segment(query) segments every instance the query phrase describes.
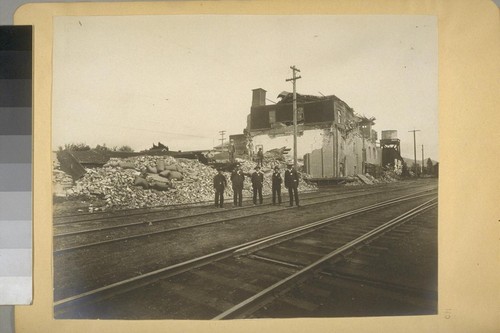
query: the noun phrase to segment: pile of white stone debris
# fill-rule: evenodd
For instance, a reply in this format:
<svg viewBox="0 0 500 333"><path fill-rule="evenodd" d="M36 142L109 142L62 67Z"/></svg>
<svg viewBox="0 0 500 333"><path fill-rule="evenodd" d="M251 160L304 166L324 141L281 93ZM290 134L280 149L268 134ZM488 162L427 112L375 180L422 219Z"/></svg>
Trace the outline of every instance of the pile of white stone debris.
<svg viewBox="0 0 500 333"><path fill-rule="evenodd" d="M140 208L182 204L207 203L214 199L213 178L217 173L215 169L196 160L163 156L139 156L121 159L112 158L103 167L86 169L86 173L65 191L65 197L90 201L99 200L104 203L99 206L92 204L90 210L104 210L126 208ZM263 195L271 195L271 176L274 166L280 166L283 177L285 166L283 161L271 161L267 160L262 168L264 175ZM254 171L255 163L247 160L239 160L240 165L246 176L243 192L243 197L252 197L252 190L250 176ZM225 192L226 200L230 201L233 194L229 172L224 172L228 185ZM301 180L298 191L312 191L317 190L316 186ZM62 179L60 170L54 169L54 177L56 184L58 179Z"/></svg>

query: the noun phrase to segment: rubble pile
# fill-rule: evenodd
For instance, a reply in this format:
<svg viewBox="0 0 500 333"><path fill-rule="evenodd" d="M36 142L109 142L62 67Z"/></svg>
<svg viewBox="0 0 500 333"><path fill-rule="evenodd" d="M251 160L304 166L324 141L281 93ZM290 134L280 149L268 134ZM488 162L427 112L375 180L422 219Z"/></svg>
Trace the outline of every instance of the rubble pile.
<svg viewBox="0 0 500 333"><path fill-rule="evenodd" d="M144 156L121 159L113 158L101 168L91 169L86 169L87 173L77 181L75 186L67 192L68 197L99 198L104 199L106 208L137 208L196 202L211 200L213 196L212 179L217 172L211 168L193 160L181 159L175 159L171 157Z"/></svg>
<svg viewBox="0 0 500 333"><path fill-rule="evenodd" d="M344 185L349 186L354 186L363 185L364 183L362 180L355 176L347 176L345 177L346 181Z"/></svg>
<svg viewBox="0 0 500 333"><path fill-rule="evenodd" d="M67 189L70 189L73 185L73 178L61 170L53 168L53 175L52 182L54 195L57 197L65 197Z"/></svg>
<svg viewBox="0 0 500 333"><path fill-rule="evenodd" d="M281 161L285 161L285 156L290 150L290 148L284 147L280 148L277 148L269 150L264 153L264 161L268 162Z"/></svg>
<svg viewBox="0 0 500 333"><path fill-rule="evenodd" d="M282 193L286 190L284 186L284 172L286 169L286 163L282 160L268 159L264 159L263 164L261 170L264 174L263 195L272 195L272 181L271 177L275 166L279 166L280 170L283 180L282 189ZM253 195L250 177L255 170L256 164L253 162L246 160L240 162L240 166L247 179L245 179L244 187L243 192L243 196L251 196ZM299 192L312 191L317 190L317 186L313 184L306 182L302 177L302 181L299 182ZM232 196L232 189L231 194Z"/></svg>
<svg viewBox="0 0 500 333"><path fill-rule="evenodd" d="M379 178L376 178L371 175L367 173L363 175L349 176L345 177L347 181L345 185L350 186L354 186L367 184L369 185L383 183L389 183L398 181L397 176L392 172L383 172Z"/></svg>
<svg viewBox="0 0 500 333"><path fill-rule="evenodd" d="M398 178L401 178L395 172L383 171L379 179L379 181L387 183L394 182L398 181Z"/></svg>
<svg viewBox="0 0 500 333"><path fill-rule="evenodd" d="M101 199L105 201L105 205L102 210L113 208L137 208L210 201L214 200L213 178L218 172L211 167L194 160L161 156L140 156L122 159L112 158L102 168L86 169L87 173L65 192L67 197L85 199ZM283 176L286 166L282 162L264 163L262 170L265 176L263 190L263 194L271 194L271 174L275 165L279 165ZM239 162L246 176L243 196L252 197L252 190L250 177L254 170L256 163L244 160ZM226 201L231 199L233 194L229 172L224 172L228 185L225 192ZM306 191L317 190L315 186L302 181L299 185L299 191Z"/></svg>

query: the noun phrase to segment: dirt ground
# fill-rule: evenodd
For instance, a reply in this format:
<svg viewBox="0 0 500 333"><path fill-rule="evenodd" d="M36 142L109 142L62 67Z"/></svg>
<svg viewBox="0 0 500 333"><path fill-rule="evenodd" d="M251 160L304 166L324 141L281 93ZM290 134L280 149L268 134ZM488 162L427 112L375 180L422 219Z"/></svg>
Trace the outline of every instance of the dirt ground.
<svg viewBox="0 0 500 333"><path fill-rule="evenodd" d="M95 200L90 202L88 201L84 201L76 199L71 200L58 198L53 199L53 215L55 216L68 215L72 215L80 213L89 213L89 203L93 207L100 207L105 205L105 202L100 200Z"/></svg>
<svg viewBox="0 0 500 333"><path fill-rule="evenodd" d="M275 213L265 215L257 218L250 216L229 223L217 224L185 231L148 237L147 241L138 239L87 250L78 251L61 257L56 257L54 261L56 293L59 297L66 297L76 292L80 292L107 284L145 272L152 271L185 260L262 237L352 209L361 206L380 201L382 197L393 197L399 194L384 191L376 196L362 197L355 199L345 199L335 203L311 207L304 207L289 209L277 209ZM232 209L216 210L231 216ZM204 208L215 212L213 206ZM78 207L77 202L72 209ZM368 187L373 190L378 187ZM204 222L210 218L203 218ZM285 195L284 202L288 199ZM170 213L165 212L165 217ZM381 186L381 190L387 188ZM408 189L402 188L403 192Z"/></svg>

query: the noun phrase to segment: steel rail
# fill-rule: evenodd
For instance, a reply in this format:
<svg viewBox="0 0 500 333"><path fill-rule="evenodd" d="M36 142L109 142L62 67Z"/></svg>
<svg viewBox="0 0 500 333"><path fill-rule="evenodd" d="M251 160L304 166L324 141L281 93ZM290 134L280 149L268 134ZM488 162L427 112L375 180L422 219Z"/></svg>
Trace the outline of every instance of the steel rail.
<svg viewBox="0 0 500 333"><path fill-rule="evenodd" d="M101 215L107 215L119 213L123 213L122 216L139 215L144 214L150 212L142 212L139 210L146 210L157 209L156 213L164 211L174 210L180 207L181 209L187 206L191 205L195 208L200 206L207 205L211 202L208 201L200 201L202 202L187 203L167 205L163 205L151 207L129 208L120 209L105 211L96 212L88 213L57 215L53 216L54 220L60 219L74 218L90 216L94 217L89 219L84 219L80 221L64 222L54 223L55 225L59 224L74 223L78 222L85 221L97 220L107 218ZM134 213L126 213L130 211Z"/></svg>
<svg viewBox="0 0 500 333"><path fill-rule="evenodd" d="M201 208L213 206L213 200L211 201L205 201L190 203L168 205L156 206L152 207L120 209L120 210L111 211L95 213L85 213L69 215L54 216L53 219L62 219L74 217L91 216L93 218L62 222L55 222L54 225L70 225L74 223L103 220L109 218L109 216L102 216L115 214L116 217L125 217L139 215L152 214L184 209L189 208ZM317 190L308 190L301 192L305 194L317 193ZM250 202L253 200L247 196L244 202ZM267 195L263 197L269 198L272 196ZM127 211L131 211L131 213L126 213ZM354 190L357 192L362 190ZM101 216L94 216L98 214ZM146 211L148 210L154 210L152 211Z"/></svg>
<svg viewBox="0 0 500 333"><path fill-rule="evenodd" d="M55 225L70 225L74 223L78 223L92 221L104 220L110 217L113 213L115 217L123 217L158 213L179 210L189 208L199 208L210 207L213 203L213 201L202 201L200 202L179 204L167 205L143 208L134 208L122 209L111 211L92 213L86 213L67 215L61 215L52 217L54 220L74 217L94 216L92 218L70 221L53 223ZM344 192L337 192L330 189L326 190L326 192L334 192L336 194L364 192L368 189L364 187L365 188L349 190ZM316 190L308 190L300 192L306 194L312 194L319 192ZM386 183L374 185L378 188L388 184ZM253 200L247 197L243 202L250 202ZM394 188L393 191L405 189L406 188ZM126 212L131 210L131 213L121 214ZM270 198L270 195L266 195L265 198ZM398 186L402 186L405 184L398 184ZM153 210L151 211L143 211L145 210ZM426 184L425 186L432 186ZM332 195L330 194L324 196Z"/></svg>
<svg viewBox="0 0 500 333"><path fill-rule="evenodd" d="M55 250L53 252L54 255L59 255L71 251L114 243L124 241L157 235L172 232L194 228L204 226L242 219L261 215L271 214L276 212L290 209L290 207L283 207L275 210L263 212L259 212L248 216L241 216L228 219L218 219L218 220L189 225L176 227L152 232L139 234L123 237L97 242L91 243ZM324 204L324 203L339 200L337 199L328 200L304 205L302 207ZM416 193L420 193L427 192L431 191L431 189L417 192ZM414 193L406 195L399 198L404 198L408 196L414 195ZM215 212L207 212L199 215L212 214ZM198 215L192 215L189 217L197 217ZM174 218L175 219L179 219L182 217ZM398 199L392 199L395 200L400 200Z"/></svg>
<svg viewBox="0 0 500 333"><path fill-rule="evenodd" d="M105 230L109 230L118 229L131 226L146 225L156 223L162 223L185 218L196 217L213 214L218 212L211 211L181 216L175 216L171 217L131 223L106 226L90 229L54 234L54 238L67 236L84 234L86 233L97 232ZM356 193L361 192L365 192L361 194L348 195L333 200L339 200L352 198L381 193L387 193L387 191L379 191L367 193L364 191L356 191ZM232 211L244 209L250 209L265 206L271 206L271 203L255 206L237 207L231 209ZM319 199L332 196L332 194L326 194L320 196L305 198L303 200ZM94 219L90 220L84 220L76 222L65 223L64 225L70 225L76 223L82 223L101 220L99 219ZM152 212L153 213L159 213L169 211L167 210L162 211ZM64 224L61 223L56 225L53 227L58 227ZM334 194L334 195L342 196L344 193ZM332 201L330 199L324 202ZM104 222L107 219L103 218ZM118 218L123 216L119 216Z"/></svg>
<svg viewBox="0 0 500 333"><path fill-rule="evenodd" d="M386 206L430 195L434 195L431 193L427 194L421 194L411 197L403 197L400 199L388 200L390 201L375 204L357 209L331 217L327 218L299 227L283 232L279 235L273 236L266 240L261 242L249 245L240 249L235 252L236 255L244 255L275 244L281 242L285 241L290 238L285 236L296 236L297 233L304 231L310 232L312 230L335 221L352 216L359 213L363 213L367 211L385 207Z"/></svg>
<svg viewBox="0 0 500 333"><path fill-rule="evenodd" d="M153 209L158 209L158 212L171 210L176 209L180 207L181 209L187 206L192 206L192 208L197 208L206 205L208 206L213 202L210 200L206 201L201 201L188 203L168 204L156 206L149 207L131 208L125 208L106 211L95 212L91 213L87 212L86 213L70 214L56 215L53 219L60 219L78 217L95 215L100 214L126 213L128 211L148 210ZM403 186L406 184L403 182L399 182L397 183L380 183L371 185L369 186L382 187L387 186L390 184L399 186ZM322 186L320 187L327 190L325 191L332 191L337 189L339 187L333 186ZM366 190L366 186L362 189L351 189L346 192L356 192ZM318 192L317 190L307 190L300 193L313 193ZM245 203L251 201L251 197L246 197ZM150 212L140 212L132 215L137 215L144 214ZM123 216L127 216L131 214L123 214ZM272 195L267 195L263 197L269 197ZM96 217L100 219L104 217Z"/></svg>
<svg viewBox="0 0 500 333"><path fill-rule="evenodd" d="M159 223L168 222L172 220L209 215L216 213L222 213L223 211L209 211L205 212L181 216L176 216L139 222L131 222L133 223L115 225L98 228L64 233L56 234L52 237L59 237L93 232L105 230L118 229L124 227L140 225L152 223ZM264 206L271 206L273 203L267 203L257 206L235 207L231 209L232 211L246 209L253 209ZM89 220L84 220L76 222L65 223L64 225L70 225L76 223L82 223L101 220L99 219L93 219ZM331 197L331 194L328 194L310 198L304 198L304 200L317 199L327 197ZM367 192L361 195L349 196L341 199L346 199L359 196L368 195ZM164 210L150 213L156 213L167 212L170 210ZM371 194L381 193L385 191L381 191L379 192L374 192L369 194ZM124 216L120 216L116 218L126 217ZM55 226L59 226L63 223L55 225ZM206 208L210 208L210 206L206 206ZM141 213L136 215L142 215ZM102 220L106 220L104 217Z"/></svg>
<svg viewBox="0 0 500 333"><path fill-rule="evenodd" d="M426 210L431 208L437 205L437 197L436 197L416 207L372 230L338 248L297 272L282 280L277 282L251 297L241 302L213 318L212 320L234 318L242 314L250 308L254 308L286 287L314 271L326 262L338 256L364 242L387 231L396 225L402 223Z"/></svg>
<svg viewBox="0 0 500 333"><path fill-rule="evenodd" d="M102 299L122 293L170 276L203 266L214 261L229 257L236 255L241 255L242 251L237 251L245 248L248 252L252 245L257 244L261 247L267 239L269 242L274 241L281 235L283 237L288 237L293 233L303 232L309 227L311 231L319 228L318 222L324 224L362 213L392 205L400 202L414 199L426 195L418 195L414 197L407 197L403 199L392 199L379 204L374 204L326 219L292 229L264 237L212 253L196 258L169 266L147 273L117 282L92 290L59 300L54 302L54 312L63 312L63 310L76 304L85 303L97 298Z"/></svg>

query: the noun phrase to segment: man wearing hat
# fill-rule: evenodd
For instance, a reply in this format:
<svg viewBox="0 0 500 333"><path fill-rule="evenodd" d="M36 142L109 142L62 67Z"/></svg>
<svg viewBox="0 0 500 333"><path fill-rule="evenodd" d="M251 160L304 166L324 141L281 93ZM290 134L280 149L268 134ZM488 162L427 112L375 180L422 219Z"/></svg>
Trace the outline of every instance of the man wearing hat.
<svg viewBox="0 0 500 333"><path fill-rule="evenodd" d="M255 169L256 171L252 174L251 181L252 179L253 197L253 202L255 206L257 203L257 193L259 196L259 203L262 204L263 202L262 192L263 180L263 174L260 170L260 166L256 166Z"/></svg>
<svg viewBox="0 0 500 333"><path fill-rule="evenodd" d="M222 169L218 169L218 171L217 175L213 179L215 191L215 207L218 207L223 208L224 198L224 192L226 185L227 187L227 182L225 177L222 173Z"/></svg>
<svg viewBox="0 0 500 333"><path fill-rule="evenodd" d="M275 166L274 171L272 175L272 202L274 206L276 203L276 196L278 199L278 204L281 204L281 187L282 179L279 168L278 166Z"/></svg>
<svg viewBox="0 0 500 333"><path fill-rule="evenodd" d="M298 189L299 177L297 171L294 169L292 164L288 162L287 166L287 170L285 172L285 187L288 189L290 201L290 206L293 206L293 202L295 197L295 202L298 207L299 205Z"/></svg>
<svg viewBox="0 0 500 333"><path fill-rule="evenodd" d="M240 167L241 166L237 166L231 175L231 179L234 196L233 197L233 205L236 206L242 206L242 191L245 177Z"/></svg>

